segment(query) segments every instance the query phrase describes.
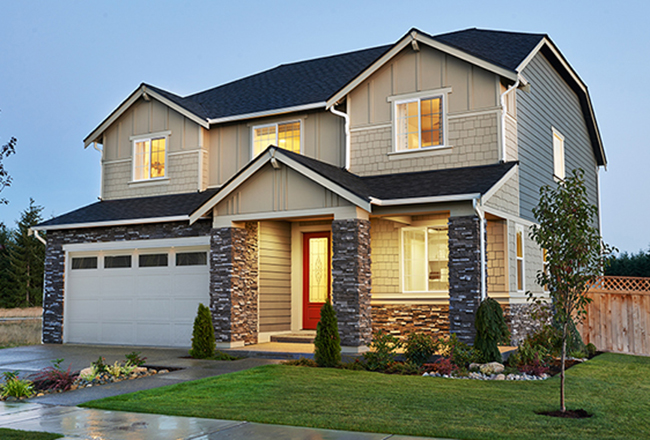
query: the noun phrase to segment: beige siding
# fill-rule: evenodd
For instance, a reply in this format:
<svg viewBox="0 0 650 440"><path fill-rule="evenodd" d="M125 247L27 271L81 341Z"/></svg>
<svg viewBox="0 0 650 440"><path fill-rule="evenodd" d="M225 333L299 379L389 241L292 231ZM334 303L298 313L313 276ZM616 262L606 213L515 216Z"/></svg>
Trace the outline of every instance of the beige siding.
<svg viewBox="0 0 650 440"><path fill-rule="evenodd" d="M155 100L146 101L142 99L137 102L106 130L103 136L103 179L102 198L106 200L196 191L199 187L199 126L195 123L166 106ZM167 161L166 180L159 182L132 182L133 165L132 160L133 149L132 136L144 135L170 131L167 147L168 154Z"/></svg>
<svg viewBox="0 0 650 440"><path fill-rule="evenodd" d="M509 180L505 182L499 190L489 198L485 205L510 214L519 215L519 182L518 173L515 173Z"/></svg>
<svg viewBox="0 0 650 440"><path fill-rule="evenodd" d="M209 186L218 186L224 183L251 160L252 150L252 130L254 126L291 121L300 121L302 133L301 154L338 166L344 166L344 122L342 118L325 111L285 115L281 117L265 118L250 120L244 122L212 127L210 131L206 133L206 146L209 150Z"/></svg>
<svg viewBox="0 0 650 440"><path fill-rule="evenodd" d="M393 154L392 126L388 125L375 128L353 130L351 134L351 172L361 175L370 175L400 172L420 171L491 164L497 163L499 159L498 140L499 115L496 111L488 113L449 118L448 128L450 148L425 152L417 152L402 154Z"/></svg>
<svg viewBox="0 0 650 440"><path fill-rule="evenodd" d="M287 331L291 329L291 225L287 222L266 222L260 222L259 249L259 332Z"/></svg>
<svg viewBox="0 0 650 440"><path fill-rule="evenodd" d="M371 251L372 255L371 262L372 283L371 290L372 294L388 294L401 292L399 277L399 224L395 222L381 219L372 219L370 232L371 238Z"/></svg>
<svg viewBox="0 0 650 440"><path fill-rule="evenodd" d="M290 211L351 206L349 202L295 171L283 165L276 171L269 163L254 175L249 178L231 194L216 206L218 215L232 215L279 211Z"/></svg>
<svg viewBox="0 0 650 440"><path fill-rule="evenodd" d="M487 220L487 241L486 245L487 269L487 280L488 296L495 298L508 297L508 284L507 245L506 241L507 233L505 221L495 220Z"/></svg>

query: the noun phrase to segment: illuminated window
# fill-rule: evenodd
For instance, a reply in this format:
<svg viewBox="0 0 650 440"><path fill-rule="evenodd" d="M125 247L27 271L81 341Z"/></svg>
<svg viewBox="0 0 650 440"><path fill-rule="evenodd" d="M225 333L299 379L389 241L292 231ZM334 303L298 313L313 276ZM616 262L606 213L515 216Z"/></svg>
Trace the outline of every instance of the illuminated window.
<svg viewBox="0 0 650 440"><path fill-rule="evenodd" d="M396 151L404 151L444 146L443 125L443 114L444 108L442 95L437 97L421 98L405 101L396 102L395 107L395 113Z"/></svg>
<svg viewBox="0 0 650 440"><path fill-rule="evenodd" d="M166 137L160 137L162 138L141 139L134 140L134 180L145 180L165 177L166 149Z"/></svg>
<svg viewBox="0 0 650 440"><path fill-rule="evenodd" d="M253 127L253 158L266 149L270 144L299 154L301 150L301 124L299 120L294 122L280 123L261 126Z"/></svg>
<svg viewBox="0 0 650 440"><path fill-rule="evenodd" d="M516 261L517 291L525 291L524 272L524 234L523 227L517 224L516 231Z"/></svg>
<svg viewBox="0 0 650 440"><path fill-rule="evenodd" d="M553 147L554 169L554 178L557 180L563 180L565 177L565 163L564 140L564 136L557 131L557 130L553 128Z"/></svg>
<svg viewBox="0 0 650 440"><path fill-rule="evenodd" d="M447 291L449 281L448 258L448 231L446 227L410 227L402 229L402 260L403 292L426 292Z"/></svg>

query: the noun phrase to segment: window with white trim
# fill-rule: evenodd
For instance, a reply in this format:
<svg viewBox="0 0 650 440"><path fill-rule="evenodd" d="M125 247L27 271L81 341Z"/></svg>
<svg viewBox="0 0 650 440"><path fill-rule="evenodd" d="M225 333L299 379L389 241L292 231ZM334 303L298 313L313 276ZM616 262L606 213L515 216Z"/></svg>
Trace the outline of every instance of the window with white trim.
<svg viewBox="0 0 650 440"><path fill-rule="evenodd" d="M517 224L516 229L516 279L517 291L525 291L525 277L524 254L524 233L523 226Z"/></svg>
<svg viewBox="0 0 650 440"><path fill-rule="evenodd" d="M301 151L301 121L292 121L290 122L279 123L257 126L253 127L252 132L252 141L253 157L255 157L263 151L270 145L273 145L299 154Z"/></svg>
<svg viewBox="0 0 650 440"><path fill-rule="evenodd" d="M564 180L565 176L565 161L564 140L564 136L560 133L553 127L553 148L554 170L554 178L557 180Z"/></svg>
<svg viewBox="0 0 650 440"><path fill-rule="evenodd" d="M395 101L395 151L403 151L424 149L444 146L444 120L445 102L444 95L439 95L399 101Z"/></svg>
<svg viewBox="0 0 650 440"><path fill-rule="evenodd" d="M166 144L167 139L164 137L158 137L138 139L133 140L134 145L133 180L137 181L164 178L166 170Z"/></svg>
<svg viewBox="0 0 650 440"><path fill-rule="evenodd" d="M403 292L437 292L448 291L449 278L448 259L448 232L447 227L439 226L426 226L422 227L406 227L401 229L402 239L402 250L401 254L402 264Z"/></svg>

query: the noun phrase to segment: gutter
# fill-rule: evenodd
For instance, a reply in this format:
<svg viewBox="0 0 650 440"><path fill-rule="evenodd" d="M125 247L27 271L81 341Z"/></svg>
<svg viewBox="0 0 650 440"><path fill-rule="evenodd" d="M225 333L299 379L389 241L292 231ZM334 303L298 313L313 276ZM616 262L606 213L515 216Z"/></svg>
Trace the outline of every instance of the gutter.
<svg viewBox="0 0 650 440"><path fill-rule="evenodd" d="M277 115L294 112L325 108L327 103L323 102L317 102L308 104L290 107L276 109L257 112L236 115L210 119L206 120L210 124L215 124L234 121Z"/></svg>
<svg viewBox="0 0 650 440"><path fill-rule="evenodd" d="M512 91L517 89L520 83L520 78L518 75L516 82L500 95L500 101L502 109L501 120L502 129L501 132L501 161L506 163L506 116L507 112L505 103L505 99L506 95Z"/></svg>
<svg viewBox="0 0 650 440"><path fill-rule="evenodd" d="M481 193L473 193L471 194L466 194L446 196L437 196L413 198L389 199L378 199L370 196L370 204L378 206L391 206L411 204L439 203L476 200L481 197Z"/></svg>
<svg viewBox="0 0 650 440"><path fill-rule="evenodd" d="M56 225L35 227L31 228L36 232L41 230L46 231L50 230L73 229L100 227L106 227L130 225L153 223L178 222L179 221L189 221L190 217L186 215L181 216L160 217L154 218L143 218L123 220L117 220L97 222L77 223Z"/></svg>
<svg viewBox="0 0 650 440"><path fill-rule="evenodd" d="M486 273L486 262L485 235L484 214L479 207L480 197L473 199L473 207L480 221L480 256L481 278L481 302L487 298Z"/></svg>
<svg viewBox="0 0 650 440"><path fill-rule="evenodd" d="M332 113L345 119L345 171L350 169L351 144L350 133L350 118L348 114L340 111L336 110L333 105L329 109L331 113Z"/></svg>
<svg viewBox="0 0 650 440"><path fill-rule="evenodd" d="M29 228L28 231L28 236L33 236L44 245L47 246L47 244L46 240L41 237L36 229Z"/></svg>

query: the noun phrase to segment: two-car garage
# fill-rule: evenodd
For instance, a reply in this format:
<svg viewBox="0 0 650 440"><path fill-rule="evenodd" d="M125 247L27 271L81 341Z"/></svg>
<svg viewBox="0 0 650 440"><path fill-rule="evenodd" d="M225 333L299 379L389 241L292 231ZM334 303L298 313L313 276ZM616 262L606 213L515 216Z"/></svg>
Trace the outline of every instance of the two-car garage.
<svg viewBox="0 0 650 440"><path fill-rule="evenodd" d="M193 323L199 303L209 305L209 237L193 237L187 238L72 244L63 246L66 255L63 342L70 343L186 347L190 346Z"/></svg>

